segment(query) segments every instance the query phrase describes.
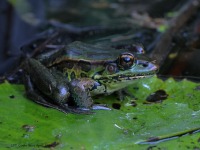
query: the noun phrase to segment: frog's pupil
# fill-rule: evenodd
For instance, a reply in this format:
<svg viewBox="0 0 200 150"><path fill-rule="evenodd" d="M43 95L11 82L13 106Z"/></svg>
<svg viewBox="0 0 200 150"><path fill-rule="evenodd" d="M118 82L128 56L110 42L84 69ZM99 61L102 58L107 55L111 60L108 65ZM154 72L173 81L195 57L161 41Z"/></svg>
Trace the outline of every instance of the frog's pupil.
<svg viewBox="0 0 200 150"><path fill-rule="evenodd" d="M123 58L124 62L130 62L131 58L130 60L130 57L125 57Z"/></svg>

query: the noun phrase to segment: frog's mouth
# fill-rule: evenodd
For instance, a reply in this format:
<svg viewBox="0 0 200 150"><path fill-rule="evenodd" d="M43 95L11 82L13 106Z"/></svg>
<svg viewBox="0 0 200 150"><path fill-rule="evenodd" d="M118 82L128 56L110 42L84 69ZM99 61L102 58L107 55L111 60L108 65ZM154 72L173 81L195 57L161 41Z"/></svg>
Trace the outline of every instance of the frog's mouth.
<svg viewBox="0 0 200 150"><path fill-rule="evenodd" d="M151 72L153 73L144 74L140 74L130 75L121 75L113 77L113 79L119 78L117 79L119 80L133 80L138 79L151 77L155 75L155 72Z"/></svg>
<svg viewBox="0 0 200 150"><path fill-rule="evenodd" d="M133 80L138 79L151 77L157 73L158 71L158 66L153 63L144 61L139 61L138 64L129 69L120 71L117 73L105 76L98 75L100 76L95 76L94 79L103 81L105 84L105 82L109 83L114 82L120 82Z"/></svg>
<svg viewBox="0 0 200 150"><path fill-rule="evenodd" d="M130 82L134 80L145 78L151 77L155 75L155 72L153 73L154 72L143 75L145 74L138 74L132 75L134 74L130 75L117 75L110 77L101 77L96 80L103 82L101 83L109 83L109 84L113 83L126 82Z"/></svg>

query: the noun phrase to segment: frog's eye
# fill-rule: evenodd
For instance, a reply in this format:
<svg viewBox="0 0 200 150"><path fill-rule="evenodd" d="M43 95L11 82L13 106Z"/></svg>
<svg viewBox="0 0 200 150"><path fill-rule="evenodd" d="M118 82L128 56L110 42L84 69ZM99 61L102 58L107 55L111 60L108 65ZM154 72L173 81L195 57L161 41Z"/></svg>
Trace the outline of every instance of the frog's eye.
<svg viewBox="0 0 200 150"><path fill-rule="evenodd" d="M117 72L117 67L115 63L111 63L106 66L106 70L107 70L109 74L113 74L113 73Z"/></svg>
<svg viewBox="0 0 200 150"><path fill-rule="evenodd" d="M124 69L128 69L132 67L134 63L136 58L135 58L133 54L129 53L122 53L119 58L119 66L123 68Z"/></svg>

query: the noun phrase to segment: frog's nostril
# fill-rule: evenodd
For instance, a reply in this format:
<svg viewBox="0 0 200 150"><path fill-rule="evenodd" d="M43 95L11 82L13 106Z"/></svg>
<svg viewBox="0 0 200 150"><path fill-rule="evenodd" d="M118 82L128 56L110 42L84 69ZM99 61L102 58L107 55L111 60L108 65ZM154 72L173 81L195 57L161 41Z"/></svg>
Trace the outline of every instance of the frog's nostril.
<svg viewBox="0 0 200 150"><path fill-rule="evenodd" d="M149 62L143 62L142 66L144 67L148 67L149 66Z"/></svg>

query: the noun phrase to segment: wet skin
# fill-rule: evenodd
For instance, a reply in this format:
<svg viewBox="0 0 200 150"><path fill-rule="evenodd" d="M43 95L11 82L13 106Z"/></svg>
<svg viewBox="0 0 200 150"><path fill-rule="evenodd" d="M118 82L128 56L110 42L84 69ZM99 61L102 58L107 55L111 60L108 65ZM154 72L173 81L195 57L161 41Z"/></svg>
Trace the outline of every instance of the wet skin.
<svg viewBox="0 0 200 150"><path fill-rule="evenodd" d="M137 45L133 51L133 46L129 48L119 49L91 44L88 44L77 41L65 46L55 46L49 51L41 54L34 58L28 58L24 65L25 75L25 84L27 95L28 97L37 103L68 113L90 113L90 109L110 109L102 105L94 105L93 103L92 96L102 94L110 94L116 91L118 91L133 83L138 79L154 76L159 67L143 54L144 51L142 51L140 46L137 51ZM73 106L69 105L73 102Z"/></svg>

